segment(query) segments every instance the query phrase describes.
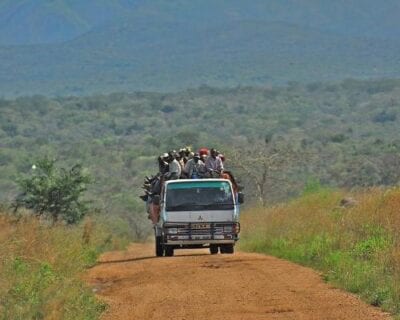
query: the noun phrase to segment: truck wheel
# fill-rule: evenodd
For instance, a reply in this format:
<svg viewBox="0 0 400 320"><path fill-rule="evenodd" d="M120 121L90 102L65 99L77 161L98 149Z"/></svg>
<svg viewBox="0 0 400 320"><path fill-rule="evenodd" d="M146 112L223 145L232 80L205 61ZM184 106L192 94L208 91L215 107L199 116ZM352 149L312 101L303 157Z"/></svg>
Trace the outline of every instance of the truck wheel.
<svg viewBox="0 0 400 320"><path fill-rule="evenodd" d="M165 247L165 256L169 256L169 257L174 255L174 248L170 246L166 246L168 247Z"/></svg>
<svg viewBox="0 0 400 320"><path fill-rule="evenodd" d="M162 257L164 255L164 251L163 247L161 243L161 238L162 240L161 236L156 236L155 245L156 256L158 257Z"/></svg>
<svg viewBox="0 0 400 320"><path fill-rule="evenodd" d="M217 254L218 254L218 246L216 245L210 245L210 252L212 255Z"/></svg>
<svg viewBox="0 0 400 320"><path fill-rule="evenodd" d="M234 252L234 245L232 244L230 244L226 246L226 251L224 251L228 254L233 254Z"/></svg>
<svg viewBox="0 0 400 320"><path fill-rule="evenodd" d="M220 246L220 250L221 254L233 254L234 252L234 245L232 244L228 244Z"/></svg>

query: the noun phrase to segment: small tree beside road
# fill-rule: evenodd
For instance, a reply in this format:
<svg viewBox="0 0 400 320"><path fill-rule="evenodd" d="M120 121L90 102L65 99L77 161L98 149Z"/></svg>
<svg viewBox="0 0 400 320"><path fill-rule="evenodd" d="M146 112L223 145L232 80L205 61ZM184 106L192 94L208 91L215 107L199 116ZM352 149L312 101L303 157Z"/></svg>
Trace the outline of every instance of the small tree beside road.
<svg viewBox="0 0 400 320"><path fill-rule="evenodd" d="M18 184L22 192L16 198L14 204L15 212L22 206L30 210L36 215L42 217L42 216L50 218L53 222L64 221L68 224L73 224L79 222L84 217L88 210L88 204L82 199L83 193L87 190L87 186L91 181L90 177L83 169L81 165L75 165L69 169L55 167L56 161L45 158L40 160L32 166L32 170L30 176L19 179Z"/></svg>

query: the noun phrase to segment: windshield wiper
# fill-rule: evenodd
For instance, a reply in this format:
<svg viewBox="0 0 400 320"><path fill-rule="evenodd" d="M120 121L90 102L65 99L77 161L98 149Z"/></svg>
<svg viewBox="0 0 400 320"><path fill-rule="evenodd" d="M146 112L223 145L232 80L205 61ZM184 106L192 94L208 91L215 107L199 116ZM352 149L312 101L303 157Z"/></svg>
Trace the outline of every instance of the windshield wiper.
<svg viewBox="0 0 400 320"><path fill-rule="evenodd" d="M207 204L201 205L207 208L221 207L225 207L227 206L232 207L235 205L232 203L211 203Z"/></svg>
<svg viewBox="0 0 400 320"><path fill-rule="evenodd" d="M199 205L193 202L186 202L188 203L183 203L178 205L172 206L170 206L166 209L170 210L177 209L187 208L186 207L198 206Z"/></svg>

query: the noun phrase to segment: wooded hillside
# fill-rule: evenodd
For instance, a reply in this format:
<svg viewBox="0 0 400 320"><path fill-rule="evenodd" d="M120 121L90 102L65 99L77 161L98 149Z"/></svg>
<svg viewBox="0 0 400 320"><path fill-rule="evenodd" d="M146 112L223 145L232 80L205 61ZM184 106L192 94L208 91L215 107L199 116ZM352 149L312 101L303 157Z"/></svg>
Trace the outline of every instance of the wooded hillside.
<svg viewBox="0 0 400 320"><path fill-rule="evenodd" d="M142 201L138 198L144 174L153 174L156 169L156 157L163 152L189 145L195 149L204 146L215 146L225 154L228 160L226 166L234 170L245 187L247 198L252 201L260 200L260 192L254 184L253 173L266 171L261 198L267 203L298 194L307 184L318 183L325 185L345 187L398 184L400 176L400 142L399 134L400 80L364 81L347 80L336 84L317 83L306 85L293 83L289 86L272 88L240 87L233 89L217 89L203 86L195 90L189 90L174 94L144 93L101 95L80 98L74 97L49 99L42 96L25 97L14 100L0 100L0 194L3 202L15 196L15 182L19 174L27 173L38 158L47 155L69 165L79 162L90 171L95 183L89 192L97 208L129 216L137 211L145 220ZM269 157L278 153L281 158Z"/></svg>

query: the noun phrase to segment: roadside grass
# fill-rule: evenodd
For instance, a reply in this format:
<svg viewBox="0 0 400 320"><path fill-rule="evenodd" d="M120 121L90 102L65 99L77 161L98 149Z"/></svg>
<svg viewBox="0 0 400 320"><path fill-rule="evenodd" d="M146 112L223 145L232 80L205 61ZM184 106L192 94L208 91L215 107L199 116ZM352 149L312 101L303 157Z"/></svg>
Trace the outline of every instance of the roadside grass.
<svg viewBox="0 0 400 320"><path fill-rule="evenodd" d="M320 188L288 203L268 208L255 208L246 210L242 215L242 238L239 245L242 250L269 254L295 262L322 271L324 279L360 296L369 303L395 315L400 318L400 188L383 189L377 188L352 193L351 197L356 200L356 205L345 207L340 205L341 199L348 197L348 193Z"/></svg>
<svg viewBox="0 0 400 320"><path fill-rule="evenodd" d="M106 250L120 249L129 242L122 237L118 238L113 237L109 227L104 221L96 221L89 218L77 226L56 225L52 226L28 216L23 216L18 219L2 214L0 220L0 320L23 319L83 319L87 320L98 319L100 315L105 309L106 305L96 299L92 291L82 282L82 276L86 268L94 265L99 254Z"/></svg>

